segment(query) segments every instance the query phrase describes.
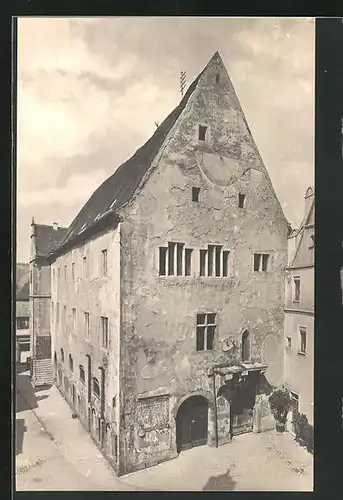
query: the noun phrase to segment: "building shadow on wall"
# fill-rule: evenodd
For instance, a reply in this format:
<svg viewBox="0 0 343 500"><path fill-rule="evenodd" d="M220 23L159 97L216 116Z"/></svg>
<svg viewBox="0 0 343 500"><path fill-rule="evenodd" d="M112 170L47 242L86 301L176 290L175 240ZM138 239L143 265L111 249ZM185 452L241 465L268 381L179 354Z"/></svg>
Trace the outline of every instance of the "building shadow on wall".
<svg viewBox="0 0 343 500"><path fill-rule="evenodd" d="M229 470L229 468L225 473L217 476L211 476L202 490L205 491L231 491L235 489L236 482L233 479L230 475Z"/></svg>
<svg viewBox="0 0 343 500"><path fill-rule="evenodd" d="M17 372L16 387L16 403L15 408L16 414L28 410L33 410L37 408L39 401L46 399L48 395L37 396L37 393L42 390L46 390L48 387L44 387L35 389L31 384L29 372L20 370ZM25 423L25 419L17 416L15 424L15 439L16 455L22 453L24 435L27 430Z"/></svg>
<svg viewBox="0 0 343 500"><path fill-rule="evenodd" d="M49 387L34 388L31 383L30 376L27 372L23 372L18 374L16 384L16 414L26 410L38 408L38 402L44 399L48 398L48 395L37 396L37 393L48 388Z"/></svg>
<svg viewBox="0 0 343 500"><path fill-rule="evenodd" d="M27 428L25 425L25 419L18 418L20 419L16 419L15 426L15 450L16 448L15 454L18 455L22 453L23 449L23 444L24 434L26 430L27 432Z"/></svg>

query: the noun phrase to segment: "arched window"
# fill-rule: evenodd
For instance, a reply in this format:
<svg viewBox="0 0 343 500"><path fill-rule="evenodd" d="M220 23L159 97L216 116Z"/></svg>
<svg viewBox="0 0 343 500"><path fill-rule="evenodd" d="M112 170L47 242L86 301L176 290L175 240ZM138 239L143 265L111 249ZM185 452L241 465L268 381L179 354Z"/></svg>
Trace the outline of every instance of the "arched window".
<svg viewBox="0 0 343 500"><path fill-rule="evenodd" d="M83 366L81 364L79 367L79 377L82 382L85 382L85 371Z"/></svg>
<svg viewBox="0 0 343 500"><path fill-rule="evenodd" d="M99 382L96 377L93 377L93 393L98 397L100 397L100 387Z"/></svg>
<svg viewBox="0 0 343 500"><path fill-rule="evenodd" d="M242 335L242 360L243 362L248 361L250 361L250 335L248 331L246 330L245 330Z"/></svg>
<svg viewBox="0 0 343 500"><path fill-rule="evenodd" d="M71 354L69 354L69 367L72 372L73 370L73 359Z"/></svg>
<svg viewBox="0 0 343 500"><path fill-rule="evenodd" d="M61 353L61 361L64 362L64 350L62 347L60 351Z"/></svg>

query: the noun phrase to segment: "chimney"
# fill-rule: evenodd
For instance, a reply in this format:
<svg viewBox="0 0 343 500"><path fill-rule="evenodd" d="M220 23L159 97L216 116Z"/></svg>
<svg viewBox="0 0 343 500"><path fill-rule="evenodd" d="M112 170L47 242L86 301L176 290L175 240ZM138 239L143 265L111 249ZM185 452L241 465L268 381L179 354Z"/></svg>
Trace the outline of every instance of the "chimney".
<svg viewBox="0 0 343 500"><path fill-rule="evenodd" d="M35 224L34 217L32 217L31 228L31 237L35 235Z"/></svg>
<svg viewBox="0 0 343 500"><path fill-rule="evenodd" d="M58 226L59 227L57 222L54 222L53 224L53 228L56 232L58 230Z"/></svg>
<svg viewBox="0 0 343 500"><path fill-rule="evenodd" d="M313 200L314 192L312 188L313 187L308 187L305 194L305 218L309 212Z"/></svg>

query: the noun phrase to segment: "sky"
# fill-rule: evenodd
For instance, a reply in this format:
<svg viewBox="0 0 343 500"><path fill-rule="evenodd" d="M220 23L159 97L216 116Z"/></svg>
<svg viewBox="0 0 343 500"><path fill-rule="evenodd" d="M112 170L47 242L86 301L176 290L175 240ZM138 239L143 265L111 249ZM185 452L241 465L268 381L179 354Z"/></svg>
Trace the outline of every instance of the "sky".
<svg viewBox="0 0 343 500"><path fill-rule="evenodd" d="M205 66L213 54L218 50L229 74L255 140L287 218L295 228L303 218L305 189L314 183L314 20L310 18L160 18L108 17L104 18L19 18L18 25L17 117L17 262L28 262L30 247L30 226L33 215L37 223L68 226L96 188L142 145L155 131L155 121L161 122L180 102L180 72L186 70L188 86Z"/></svg>

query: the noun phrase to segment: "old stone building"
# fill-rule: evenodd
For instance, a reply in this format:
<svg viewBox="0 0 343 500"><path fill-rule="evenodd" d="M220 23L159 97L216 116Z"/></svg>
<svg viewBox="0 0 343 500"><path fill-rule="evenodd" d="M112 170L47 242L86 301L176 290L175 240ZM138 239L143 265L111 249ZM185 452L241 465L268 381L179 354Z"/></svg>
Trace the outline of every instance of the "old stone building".
<svg viewBox="0 0 343 500"><path fill-rule="evenodd" d="M233 434L263 429L267 422L263 416L263 395L270 387L279 385L283 380L284 330L284 272L287 261L288 225L220 55L216 53L191 85L180 103L143 146L97 189L70 226L62 243L50 256L52 275L52 344L56 381L64 395L119 474L143 468L174 457L183 449L202 444L216 445L230 441Z"/></svg>
<svg viewBox="0 0 343 500"><path fill-rule="evenodd" d="M38 386L51 384L53 380L52 373L51 348L51 277L50 264L47 257L59 244L66 231L65 227L60 229L56 223L52 226L40 224L36 224L32 218L31 231L31 244L29 270L29 304L30 326L31 362L31 372L32 382L34 386Z"/></svg>
<svg viewBox="0 0 343 500"><path fill-rule="evenodd" d="M293 412L304 413L313 426L314 380L314 262L315 232L314 228L315 214L314 192L311 187L306 190L305 199L305 214L299 229L291 234L289 240L289 260L286 275L285 335L285 380L290 388L293 400ZM294 433L294 428L290 417L289 422L289 430Z"/></svg>

